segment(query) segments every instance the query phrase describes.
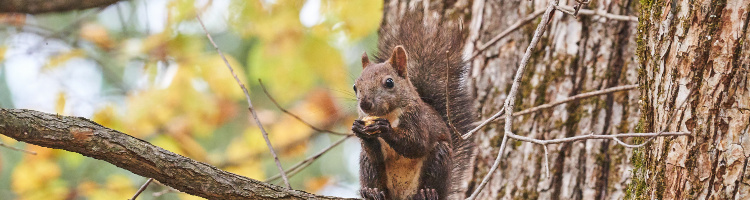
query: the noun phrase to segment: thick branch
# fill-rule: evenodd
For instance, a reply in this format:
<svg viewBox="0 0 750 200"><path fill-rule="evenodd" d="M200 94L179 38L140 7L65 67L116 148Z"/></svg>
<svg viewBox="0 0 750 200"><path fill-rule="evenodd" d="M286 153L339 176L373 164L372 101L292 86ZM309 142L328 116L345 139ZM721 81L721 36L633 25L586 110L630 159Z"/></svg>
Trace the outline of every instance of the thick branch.
<svg viewBox="0 0 750 200"><path fill-rule="evenodd" d="M74 10L79 10L110 5L121 0L0 0L0 13L5 12L14 12L34 14L53 12L58 12Z"/></svg>
<svg viewBox="0 0 750 200"><path fill-rule="evenodd" d="M227 172L210 165L184 157L118 131L107 128L85 118L54 115L31 110L19 109L0 109L0 133L14 139L36 145L79 153L83 155L108 162L142 176L153 178L164 184L186 193L210 199L342 199L334 197L319 196L300 191L291 190Z"/></svg>

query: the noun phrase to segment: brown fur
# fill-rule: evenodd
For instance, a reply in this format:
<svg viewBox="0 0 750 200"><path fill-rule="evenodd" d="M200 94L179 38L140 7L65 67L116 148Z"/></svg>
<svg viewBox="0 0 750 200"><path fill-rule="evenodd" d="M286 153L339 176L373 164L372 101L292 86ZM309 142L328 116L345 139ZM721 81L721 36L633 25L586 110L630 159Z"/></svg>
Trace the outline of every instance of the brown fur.
<svg viewBox="0 0 750 200"><path fill-rule="evenodd" d="M362 193L365 198L378 200L381 195L388 199L445 199L457 190L459 177L469 167L465 165L473 152L473 145L470 141L461 139L458 135L469 131L474 118L473 109L473 100L466 87L466 75L468 67L461 57L462 40L459 29L438 30L434 27L424 27L417 18L407 17L392 26L386 26L380 31L381 37L379 51L373 64L365 53L362 58L363 70L362 74L356 81L355 85L359 106L360 119L369 116L376 116L384 119L373 125L364 126L362 121L356 119L352 129L362 141L363 149L360 162ZM446 109L447 103L451 110ZM389 81L393 86L389 87Z"/></svg>

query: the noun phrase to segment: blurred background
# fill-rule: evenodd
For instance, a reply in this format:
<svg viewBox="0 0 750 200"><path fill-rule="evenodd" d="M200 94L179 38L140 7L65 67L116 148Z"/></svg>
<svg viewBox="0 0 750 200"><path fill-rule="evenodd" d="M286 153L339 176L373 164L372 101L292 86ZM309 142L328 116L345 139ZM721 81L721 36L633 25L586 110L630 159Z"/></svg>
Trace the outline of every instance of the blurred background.
<svg viewBox="0 0 750 200"><path fill-rule="evenodd" d="M105 126L145 140L168 150L253 179L266 180L279 173L261 134L250 116L244 95L194 17L199 14L216 42L249 90L256 110L284 167L288 168L330 146L345 136L319 132L283 113L263 92L258 80L262 79L270 94L281 106L317 127L347 133L356 113L354 96L351 85L360 72L359 56L365 51L374 52L382 13L382 1L360 0L130 0L99 8L35 15L0 13L0 107L33 109L38 111L89 118ZM74 153L26 144L0 135L0 143L35 152L37 156L0 146L0 199L129 199L147 179L107 163ZM289 179L293 188L318 194L357 197L359 141L352 136ZM138 199L201 199L174 191L163 185L152 183ZM269 183L284 185L280 178Z"/></svg>

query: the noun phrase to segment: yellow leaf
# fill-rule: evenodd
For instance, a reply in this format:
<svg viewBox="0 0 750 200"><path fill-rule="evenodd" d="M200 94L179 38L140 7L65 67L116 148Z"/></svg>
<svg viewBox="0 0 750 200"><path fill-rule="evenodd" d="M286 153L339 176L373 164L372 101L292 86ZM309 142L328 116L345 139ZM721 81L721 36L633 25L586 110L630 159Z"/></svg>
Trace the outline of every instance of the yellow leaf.
<svg viewBox="0 0 750 200"><path fill-rule="evenodd" d="M82 57L86 54L83 50L79 49L76 49L69 51L55 56L49 59L45 65L44 64L43 69L47 69L45 70L51 69L55 67L57 67L65 63L74 58Z"/></svg>
<svg viewBox="0 0 750 200"><path fill-rule="evenodd" d="M335 21L343 21L341 28L347 32L351 40L356 40L364 37L370 34L380 26L380 22L382 18L383 1L359 0L329 0L330 6L323 6L329 10L324 10L324 13L331 13L329 18Z"/></svg>
<svg viewBox="0 0 750 200"><path fill-rule="evenodd" d="M233 100L240 100L245 98L244 94L229 70L225 65L222 58L218 55L214 54L214 55L204 57L198 65L201 77L207 82L209 87L213 93L217 95L218 97ZM231 56L226 55L227 60L233 68L234 72L242 82L246 80L244 71L242 65Z"/></svg>
<svg viewBox="0 0 750 200"><path fill-rule="evenodd" d="M6 144L7 145L12 145L16 143L17 141L15 139L8 137L4 135L0 135L0 142L2 142Z"/></svg>
<svg viewBox="0 0 750 200"><path fill-rule="evenodd" d="M92 120L102 125L102 126L110 128L116 130L123 130L122 127L122 121L117 115L117 111L116 111L114 106L110 104L103 107L105 108L100 109L93 114Z"/></svg>
<svg viewBox="0 0 750 200"><path fill-rule="evenodd" d="M120 174L112 175L107 178L106 188L107 194L106 198L102 199L127 199L131 198L136 191L136 187L129 178Z"/></svg>
<svg viewBox="0 0 750 200"><path fill-rule="evenodd" d="M7 50L7 47L5 46L1 46L0 49L0 61L4 60L5 54Z"/></svg>
<svg viewBox="0 0 750 200"><path fill-rule="evenodd" d="M205 198L200 197L184 193L178 193L178 197L182 200L204 200Z"/></svg>
<svg viewBox="0 0 750 200"><path fill-rule="evenodd" d="M53 161L49 159L44 159L25 157L14 169L11 175L11 188L23 199L42 199L46 198L51 199L62 199L65 193L64 183L60 183L58 179L61 173L60 167ZM52 197L56 194L60 195L57 197ZM63 190L60 192L61 186Z"/></svg>
<svg viewBox="0 0 750 200"><path fill-rule="evenodd" d="M62 115L64 114L66 102L65 93L61 92L58 93L58 99L57 97L55 109L57 114L61 114Z"/></svg>
<svg viewBox="0 0 750 200"><path fill-rule="evenodd" d="M176 153L176 154L185 155L185 152L181 151L180 144L172 138L165 135L160 135L153 139L151 143L168 151L170 151Z"/></svg>
<svg viewBox="0 0 750 200"><path fill-rule="evenodd" d="M80 34L81 38L92 42L101 48L106 50L110 49L114 47L114 43L105 27L99 24L93 23L86 23L81 27Z"/></svg>
<svg viewBox="0 0 750 200"><path fill-rule="evenodd" d="M322 189L326 186L331 182L330 178L325 176L321 176L323 177L317 177L309 179L305 181L305 187L308 188L304 191L314 192L313 193Z"/></svg>
<svg viewBox="0 0 750 200"><path fill-rule="evenodd" d="M294 114L316 127L322 128L326 128L332 125L338 117L339 113L334 100L330 93L326 90L322 89L312 91L305 99L289 110ZM278 122L273 124L268 127L269 132L274 133L269 136L275 147L290 147L285 149L284 153L289 156L305 152L306 148L306 139L315 132L307 125L293 117L285 114Z"/></svg>
<svg viewBox="0 0 750 200"><path fill-rule="evenodd" d="M106 182L103 186L95 182L91 181L85 181L77 186L77 190L84 196L88 199L95 200L123 199L130 199L136 191L136 187L129 178L123 175L119 174L115 174L108 177Z"/></svg>

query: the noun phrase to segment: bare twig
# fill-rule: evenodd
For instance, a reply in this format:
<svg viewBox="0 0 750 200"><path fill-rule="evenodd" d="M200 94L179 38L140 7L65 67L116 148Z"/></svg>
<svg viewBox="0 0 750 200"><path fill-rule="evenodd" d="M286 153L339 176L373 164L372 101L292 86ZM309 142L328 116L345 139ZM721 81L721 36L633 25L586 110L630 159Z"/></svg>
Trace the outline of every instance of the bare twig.
<svg viewBox="0 0 750 200"><path fill-rule="evenodd" d="M149 178L139 189L130 200L135 200L147 187L153 180L153 178Z"/></svg>
<svg viewBox="0 0 750 200"><path fill-rule="evenodd" d="M309 157L302 161L287 169L288 171L285 173L289 173L289 176L292 176L302 169L303 169L308 166L317 159L321 157L321 156L329 151L333 148L339 145L352 136L353 135L347 135L347 136L340 139L332 144L328 147L322 150L318 153ZM269 182L277 180L280 176L280 174L271 177L264 182Z"/></svg>
<svg viewBox="0 0 750 200"><path fill-rule="evenodd" d="M300 117L292 113L281 106L270 94L267 90L265 86L259 78L259 83L263 91L266 95L279 110L290 116L303 123L312 129L318 132L322 132L329 133L336 135L352 135L354 134L340 132L336 132L331 130L323 129L316 127L313 125L305 121Z"/></svg>
<svg viewBox="0 0 750 200"><path fill-rule="evenodd" d="M531 14L512 25L510 26L504 31L500 33L491 39L486 43L478 45L479 47L471 57L469 60L473 59L490 46L494 44L514 31L518 29L524 25L529 23L540 15L544 13L545 10L539 10L535 11Z"/></svg>
<svg viewBox="0 0 750 200"><path fill-rule="evenodd" d="M483 122L473 129L466 133L462 135L463 140L464 139L467 139L473 135L476 132L487 125L489 123L493 121L503 115L505 111L505 107L502 107L497 113L488 119L483 121Z"/></svg>
<svg viewBox="0 0 750 200"><path fill-rule="evenodd" d="M510 138L526 142L543 145L565 143L593 139L602 139L619 140L619 138L634 137L644 137L667 136L675 136L690 135L690 132L659 132L655 133L627 133L607 135L599 135L589 134L570 137L557 139L545 140L536 139L518 135L515 134L509 135ZM633 147L639 147L638 145ZM622 146L627 146L626 144Z"/></svg>
<svg viewBox="0 0 750 200"><path fill-rule="evenodd" d="M37 155L37 153L36 152L23 149L21 149L8 145L7 145L4 143L0 142L0 146L13 150L21 152L26 153L33 155Z"/></svg>
<svg viewBox="0 0 750 200"><path fill-rule="evenodd" d="M633 145L633 147L639 147L643 146L652 140L656 137L661 136L664 132L668 130L669 126L680 111L685 109L687 107L684 107L685 105L691 97L692 94L694 90L689 90L691 91L687 94L687 98L680 104L675 112L670 115L661 131L656 135L650 137L645 141L642 143L637 145ZM623 144L621 143L623 142L619 141L617 142Z"/></svg>
<svg viewBox="0 0 750 200"><path fill-rule="evenodd" d="M596 91L584 93L572 96L562 100L538 106L523 110L513 114L513 116L518 116L527 114L539 111L539 110L548 109L561 104L582 99L599 96L621 91L625 91L635 89L639 86L636 84L631 85L627 85L614 87ZM499 119L504 119L504 117L500 117Z"/></svg>
<svg viewBox="0 0 750 200"><path fill-rule="evenodd" d="M528 114L539 111L539 110L548 109L561 104L582 99L603 95L621 91L636 89L638 86L636 83L631 85L627 85L614 87L596 91L584 93L576 95L557 101L541 105L520 111L513 114L513 116L518 116ZM469 137L477 131L484 127L490 122L494 121L498 119L505 119L502 115L504 112L504 106L501 110L491 117L485 120L475 128L463 135L464 139Z"/></svg>
<svg viewBox="0 0 750 200"><path fill-rule="evenodd" d="M559 0L550 0L549 4L547 7L541 20L535 31L534 36L529 44L524 56L521 61L517 70L511 89L503 107L505 108L505 132L498 155L489 172L485 176L480 184L468 199L474 200L488 182L491 176L497 168L499 164L499 161L502 157L503 153L509 134L514 134L511 132L513 115L513 110L517 93L527 64L531 56L531 53L534 49L542 35L545 31L548 23L554 10L554 6L557 5Z"/></svg>
<svg viewBox="0 0 750 200"><path fill-rule="evenodd" d="M576 13L575 9L565 9L560 7L562 6L555 6L555 9L564 13L571 15L575 17L577 17L577 13Z"/></svg>
<svg viewBox="0 0 750 200"><path fill-rule="evenodd" d="M265 141L270 151L274 158L277 167L287 187L291 189L288 179L283 169L276 153L271 144L267 133L260 122L256 113L253 107L249 93L246 87L238 77L224 55L220 50L213 40L209 32L202 21L199 14L196 14L196 18L205 32L208 39L223 60L225 64L245 94L248 105L248 109L251 113L256 123L261 131Z"/></svg>
<svg viewBox="0 0 750 200"><path fill-rule="evenodd" d="M155 197L159 197L165 194L169 193L180 192L177 190L167 186L168 187L163 190L158 192L153 193L154 198Z"/></svg>
<svg viewBox="0 0 750 200"><path fill-rule="evenodd" d="M543 147L545 155L545 159L546 173L546 177L549 178L550 178L549 160L549 156L548 149L546 145L543 145Z"/></svg>
<svg viewBox="0 0 750 200"><path fill-rule="evenodd" d="M583 9L579 9L577 13L575 7L573 7L562 5L559 6L556 6L556 9L568 14L575 16L580 15L590 15L603 17L609 19L615 20L626 21L638 22L638 18L634 16L619 15L608 13L607 11L598 9L596 10Z"/></svg>

